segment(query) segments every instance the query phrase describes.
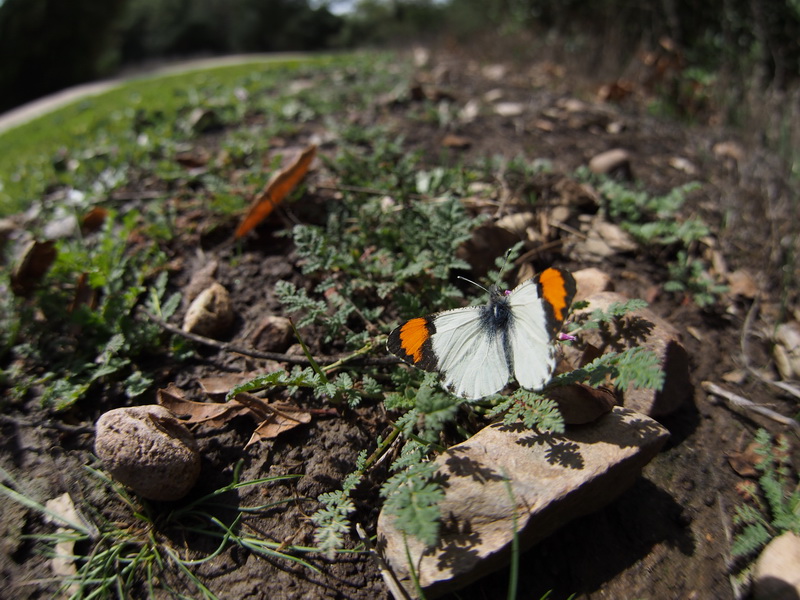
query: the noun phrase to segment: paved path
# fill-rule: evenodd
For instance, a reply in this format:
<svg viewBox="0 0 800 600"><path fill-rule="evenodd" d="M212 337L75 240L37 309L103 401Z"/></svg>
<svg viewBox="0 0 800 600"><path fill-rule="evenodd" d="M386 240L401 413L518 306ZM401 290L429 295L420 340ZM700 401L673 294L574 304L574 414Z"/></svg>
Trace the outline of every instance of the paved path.
<svg viewBox="0 0 800 600"><path fill-rule="evenodd" d="M171 64L148 70L139 70L114 78L75 86L30 102L0 115L0 134L12 128L25 123L51 111L85 97L99 94L131 80L179 73L250 62L273 62L303 58L308 58L310 54L294 53L272 53L268 54L246 54L194 60Z"/></svg>

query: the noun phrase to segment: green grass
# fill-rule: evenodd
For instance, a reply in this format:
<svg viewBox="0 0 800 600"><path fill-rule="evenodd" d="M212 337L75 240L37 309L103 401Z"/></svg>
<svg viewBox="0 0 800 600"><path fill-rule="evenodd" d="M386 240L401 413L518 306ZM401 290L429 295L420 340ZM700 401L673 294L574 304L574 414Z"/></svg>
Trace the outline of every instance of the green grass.
<svg viewBox="0 0 800 600"><path fill-rule="evenodd" d="M287 475L244 481L238 480L242 465L241 460L236 466L230 483L188 503L170 510L157 509L131 494L101 471L87 467L86 486L107 489L107 500L102 507L78 506L77 521L46 506L24 491L1 469L0 477L10 485L0 484L0 494L55 522L60 527L56 532L31 534L27 537L39 546L45 557L65 559L74 566L74 573L57 578L58 587L72 600L123 600L134 596L153 597L156 592L175 598L189 597L216 600L217 596L205 586L196 572L197 567L213 559L233 545L257 555L297 565L318 573L321 569L302 557L320 548L294 546L248 533L247 521L276 507L301 500L295 496L273 499L259 506L245 506L221 500L245 488L294 479L301 475ZM206 555L192 557L185 547L174 544L173 539L184 540L189 533L218 544L216 550ZM174 531L183 531L182 535L174 538ZM228 515L224 522L218 515L224 513Z"/></svg>
<svg viewBox="0 0 800 600"><path fill-rule="evenodd" d="M101 207L109 214L97 232L76 231L55 241L56 259L31 300L4 295L0 307L0 357L17 356L28 365L23 369L13 363L3 370L3 381L19 399L35 386L44 386L43 400L61 410L74 404L94 388L119 385L130 398L147 391L152 380L141 360L167 352L177 357L185 353L180 340L167 341L158 327L132 314L141 305L167 319L177 307L178 297L165 297L167 251L178 228L174 220L180 211L201 209L212 228L241 213L251 194L264 185L272 170L263 161L275 136L293 136L306 118L320 119L348 108L363 106L394 83L384 55L343 55L277 62L262 62L134 81L53 112L0 136L0 204L6 213L36 205L37 215L25 228L41 240L52 222L79 221L94 208ZM214 155L198 175L178 162L178 153L198 145ZM216 126L210 148L204 130L192 124L191 113L199 108L209 111ZM76 303L81 287L93 294L94 302ZM119 201L117 194L134 198L142 192L153 201ZM193 234L191 223L180 226L181 234ZM309 81L311 88L295 87L297 81ZM281 156L274 156L270 166L277 167Z"/></svg>
<svg viewBox="0 0 800 600"><path fill-rule="evenodd" d="M161 155L170 156L171 145L192 139L195 133L187 122L191 110L198 107L212 110L218 124L238 127L249 116L260 114L268 121L284 121L280 129L289 130L292 124L341 106L341 102L354 99L365 91L360 83L323 90L295 92L286 86L291 79L309 76L320 70L362 69L382 58L354 55L328 55L298 59L261 61L151 78L135 79L98 95L85 98L0 134L0 217L28 208L33 201L42 198L49 186L66 185L81 189L95 183L99 175L109 169L126 172Z"/></svg>

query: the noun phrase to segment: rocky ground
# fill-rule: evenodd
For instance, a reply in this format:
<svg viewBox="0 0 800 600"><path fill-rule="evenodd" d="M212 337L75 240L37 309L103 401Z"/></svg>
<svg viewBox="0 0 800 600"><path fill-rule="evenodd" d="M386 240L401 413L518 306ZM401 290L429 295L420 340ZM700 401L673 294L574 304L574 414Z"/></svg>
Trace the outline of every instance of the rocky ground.
<svg viewBox="0 0 800 600"><path fill-rule="evenodd" d="M780 378L773 357L775 327L798 317L796 279L797 226L779 159L733 131L705 124L689 125L649 115L645 109L651 91L638 82L622 94L570 76L566 67L550 62L527 64L479 60L459 53L419 53L415 80L398 79L394 93L375 99L369 112L350 117L355 125L378 124L400 135L408 152L421 151L428 165L479 165L489 157L549 162L549 169L530 171L525 178L498 170L464 202L470 211L489 215L462 252L478 273L515 240L525 241L525 258L537 271L553 263L574 272L597 268L604 289L650 302L648 317L666 324L669 341L686 353L684 368L668 374L672 391L658 404L639 404L653 419L641 420L653 435L652 460L633 461L632 470L593 489L571 507L555 510L560 528L546 526L548 536L537 535L535 520L528 532L537 543L519 557L519 598L539 598L552 589L551 598L736 598L748 589L731 582L740 565L731 558L734 507L745 503L741 485L754 477L742 464L758 427L788 437L796 449L798 427L749 410L736 411L702 385L708 381L790 418L797 415L797 399L769 382ZM313 545L313 530L308 517L317 509L316 496L338 488L362 449L374 450L376 437L388 435L392 415L378 402L365 402L355 409L335 413L301 396L303 407L317 411L309 421L271 440L245 447L254 429L249 419L235 418L218 427L193 426L202 459L197 495L229 483L236 460L244 459L242 479L293 473L302 478L239 492L238 502L253 505L277 498L297 498L261 516L248 525L278 543ZM271 289L282 279L305 285L291 240L281 235L286 219L267 222L238 250L220 233L171 249L179 266L172 285L185 290L194 274L216 262L213 278L228 290L236 318L228 341L257 348L263 316L282 313ZM118 400L106 397L65 417L41 410L35 400L7 409L2 421L4 467L31 482L31 490L46 499L67 490L91 504L104 501L100 491L88 487L80 468L92 459L95 419ZM320 571L232 547L196 569L201 581L220 598L390 598L379 567L365 554L312 557ZM727 287L702 309L691 294L665 290L675 247L649 248L632 238L605 212L600 191L574 173L589 165L656 196L693 181L699 183L675 217L681 222L697 216L709 227L709 234L690 248L710 280ZM47 527L19 505L5 502L0 511L4 542L2 553L3 593L24 599L49 596L53 586L41 582L51 564L19 535ZM206 346L193 361L152 365L160 387L173 383L199 401L198 381L262 371L273 363ZM314 221L338 193L323 164L316 163L307 177L307 214L295 207L291 218ZM384 464L354 493L355 519L374 536L380 509L378 489ZM510 571L504 567L471 583L451 598L506 598ZM333 152L337 141L325 139L323 118L299 127L295 138L281 143L300 148L320 139L319 155ZM579 446L584 466L591 464L592 424L571 428L564 439ZM189 536L171 540L188 552L211 553L217 544ZM217 137L198 138L194 150L215 154ZM168 584L179 587L185 582L178 575ZM566 461L559 468L579 472ZM107 517L123 520L123 511Z"/></svg>

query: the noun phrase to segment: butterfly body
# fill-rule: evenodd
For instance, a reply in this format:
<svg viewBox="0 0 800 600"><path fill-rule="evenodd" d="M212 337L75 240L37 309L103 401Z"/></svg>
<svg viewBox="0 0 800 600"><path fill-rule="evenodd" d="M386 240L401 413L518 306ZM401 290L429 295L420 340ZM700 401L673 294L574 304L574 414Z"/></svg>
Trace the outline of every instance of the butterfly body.
<svg viewBox="0 0 800 600"><path fill-rule="evenodd" d="M495 285L490 289L488 304L455 309L409 320L390 333L387 348L406 362L424 370L439 372L445 387L454 394L469 399L481 398L501 390L513 374L521 386L533 390L541 389L549 380L555 365L555 349L552 343L566 316L575 291L575 281L569 273L560 269L550 268L539 275L524 282L511 291L503 293Z"/></svg>

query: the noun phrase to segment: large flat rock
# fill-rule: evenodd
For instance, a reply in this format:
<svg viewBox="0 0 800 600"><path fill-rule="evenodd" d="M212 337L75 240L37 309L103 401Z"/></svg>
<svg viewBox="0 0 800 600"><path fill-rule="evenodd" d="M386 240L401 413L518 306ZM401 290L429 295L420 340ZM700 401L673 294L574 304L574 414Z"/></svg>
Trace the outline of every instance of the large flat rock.
<svg viewBox="0 0 800 600"><path fill-rule="evenodd" d="M441 540L435 548L427 549L414 537L406 537L393 526L394 518L382 511L378 524L379 547L401 583L413 597L415 593L407 560L405 543L426 596L430 598L458 589L507 564L513 537L515 513L521 548L527 549L571 520L602 508L628 488L668 438L668 431L651 418L621 407L616 408L592 424L568 427L564 435L536 433L521 426L491 425L468 440L451 448L437 458L438 476L444 483L446 496L440 505L442 512Z"/></svg>

